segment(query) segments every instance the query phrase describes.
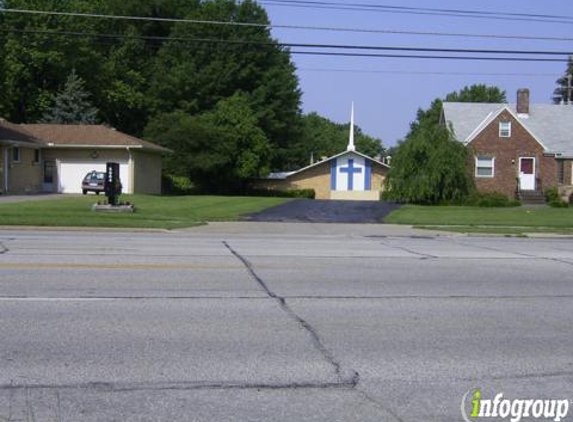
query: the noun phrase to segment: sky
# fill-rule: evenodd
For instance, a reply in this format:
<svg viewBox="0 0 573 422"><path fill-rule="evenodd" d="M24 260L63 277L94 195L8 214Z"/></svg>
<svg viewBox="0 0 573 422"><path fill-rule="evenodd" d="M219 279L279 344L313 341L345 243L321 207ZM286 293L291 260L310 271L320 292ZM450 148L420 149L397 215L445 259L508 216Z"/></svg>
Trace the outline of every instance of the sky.
<svg viewBox="0 0 573 422"><path fill-rule="evenodd" d="M419 108L427 108L434 99L475 83L494 85L506 91L508 102L514 102L518 88L530 88L533 103L550 103L556 80L565 73L567 63L508 62L426 59L339 57L292 55L302 91L302 108L305 113L314 111L336 122L349 122L351 102L355 102L355 122L365 133L381 138L385 147L391 146L404 137ZM433 32L447 32L471 34L519 35L573 38L573 23L557 23L514 21L460 17L389 13L366 11L318 9L276 5L261 0L273 25L290 25L361 28L367 29ZM273 36L281 42L367 45L413 47L559 51L573 51L573 41L553 40L526 40L367 33L360 33L273 28ZM396 6L457 9L501 12L572 16L570 0L507 0L503 2L496 0L465 1L453 0L329 0L335 2Z"/></svg>

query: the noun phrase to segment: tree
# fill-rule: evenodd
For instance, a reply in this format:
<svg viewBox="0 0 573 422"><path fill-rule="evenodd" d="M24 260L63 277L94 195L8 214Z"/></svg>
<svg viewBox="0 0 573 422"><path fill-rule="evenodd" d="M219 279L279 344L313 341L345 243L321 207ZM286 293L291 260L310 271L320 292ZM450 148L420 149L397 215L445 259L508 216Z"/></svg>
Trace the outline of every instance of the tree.
<svg viewBox="0 0 573 422"><path fill-rule="evenodd" d="M188 175L200 190L217 193L243 193L250 179L265 175L269 172L270 146L263 130L257 126L257 118L250 106L248 96L242 93L238 93L229 98L221 100L212 111L197 115L190 115L181 111L160 115L151 121L145 131L148 138L177 152L167 159L166 172L176 175Z"/></svg>
<svg viewBox="0 0 573 422"><path fill-rule="evenodd" d="M573 94L569 88L569 83L573 84L569 78L573 78L573 56L571 56L568 61L567 68L565 74L556 81L556 83L558 86L554 91L553 100L555 104L559 104L568 100L573 102Z"/></svg>
<svg viewBox="0 0 573 422"><path fill-rule="evenodd" d="M433 101L429 109L425 110L419 109L415 121L411 123L409 132L404 141L397 146L392 157L391 168L385 182L387 190L386 196L394 200L426 204L461 200L473 190L473 179L469 174L469 153L466 147L454 139L448 128L439 124L443 100L438 98ZM485 102L502 103L506 102L505 92L496 87L482 85L466 87L459 91L446 95L445 100L452 102Z"/></svg>
<svg viewBox="0 0 573 422"><path fill-rule="evenodd" d="M323 156L331 156L345 150L348 144L350 124L338 124L314 112L302 117L302 131L300 139L292 151L290 160L287 164L287 169L299 168L303 166L308 165L311 154L316 160ZM384 149L381 140L374 138L363 133L360 127L355 126L355 142L357 150L371 157L376 157L383 153Z"/></svg>
<svg viewBox="0 0 573 422"><path fill-rule="evenodd" d="M140 136L150 119L160 114L182 111L187 114L196 115L213 110L217 103L240 91L248 95L250 106L256 115L257 123L272 144L274 167L280 167L300 132L300 91L289 51L278 45L271 35L268 17L264 9L252 0L97 0L2 0L6 8L166 18L160 21L93 19L61 15L0 14L0 23L6 30L0 39L0 111L4 117L17 123L37 122L51 106L51 99L64 83L67 75L72 68L85 79L87 89L102 121L130 134ZM193 25L181 22L169 22L168 18L262 23L261 27L213 25ZM72 34L112 34L111 38Z"/></svg>
<svg viewBox="0 0 573 422"><path fill-rule="evenodd" d="M95 124L97 121L97 116L98 110L92 105L88 99L91 95L86 91L84 80L78 76L74 70L72 70L61 91L55 94L52 98L53 107L47 112L43 116L41 121L45 123L68 124Z"/></svg>
<svg viewBox="0 0 573 422"><path fill-rule="evenodd" d="M417 131L401 143L392 159L390 171L385 181L387 190L386 197L393 200L423 204L434 204L452 201L459 201L468 196L473 188L473 180L468 173L468 167L469 151L465 146L454 139L447 128L438 126L427 129L423 128Z"/></svg>
<svg viewBox="0 0 573 422"><path fill-rule="evenodd" d="M443 101L452 102L465 102L488 103L507 103L506 92L494 86L488 86L484 84L475 84L468 87L464 87L461 91L448 93L443 100L439 98L435 99L427 110L419 109L417 112L416 120L410 124L410 131L406 138L412 135L418 130L423 129L428 130L435 126L439 125Z"/></svg>

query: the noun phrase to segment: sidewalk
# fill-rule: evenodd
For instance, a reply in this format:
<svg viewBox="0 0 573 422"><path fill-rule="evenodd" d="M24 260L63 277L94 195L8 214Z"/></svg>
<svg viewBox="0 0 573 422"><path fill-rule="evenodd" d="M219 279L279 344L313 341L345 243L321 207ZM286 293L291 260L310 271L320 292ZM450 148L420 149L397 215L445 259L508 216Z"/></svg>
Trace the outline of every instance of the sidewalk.
<svg viewBox="0 0 573 422"><path fill-rule="evenodd" d="M298 236L303 235L330 235L335 236L339 235L348 236L395 236L404 237L419 236L423 237L434 236L465 236L464 234L447 232L436 230L426 230L416 229L411 226L405 225L377 224L355 224L333 223L292 223L270 222L211 222L206 225L198 226L185 229L173 230L179 232L203 234L243 234L294 235Z"/></svg>

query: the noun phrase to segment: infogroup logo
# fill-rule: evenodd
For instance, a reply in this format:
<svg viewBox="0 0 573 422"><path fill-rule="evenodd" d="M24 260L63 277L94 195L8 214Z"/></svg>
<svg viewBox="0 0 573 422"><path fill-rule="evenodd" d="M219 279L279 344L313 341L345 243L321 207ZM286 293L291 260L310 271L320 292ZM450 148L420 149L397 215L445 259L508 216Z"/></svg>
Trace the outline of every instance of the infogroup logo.
<svg viewBox="0 0 573 422"><path fill-rule="evenodd" d="M569 411L570 403L569 399L512 399L504 398L504 393L502 392L493 395L491 399L484 398L480 389L475 389L466 391L462 399L461 408L462 416L465 422L473 422L483 419L489 418L506 419L512 422L519 422L523 419L533 420L544 420L558 422L562 421L567 415Z"/></svg>

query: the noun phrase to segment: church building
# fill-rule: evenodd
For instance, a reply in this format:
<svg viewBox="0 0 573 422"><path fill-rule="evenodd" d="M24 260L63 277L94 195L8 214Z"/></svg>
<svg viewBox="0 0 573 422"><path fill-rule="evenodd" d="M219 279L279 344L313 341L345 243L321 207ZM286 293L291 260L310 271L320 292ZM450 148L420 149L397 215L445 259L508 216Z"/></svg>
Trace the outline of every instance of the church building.
<svg viewBox="0 0 573 422"><path fill-rule="evenodd" d="M272 173L265 179L256 182L256 188L261 189L277 190L314 189L316 199L349 200L380 200L380 194L383 189L383 183L389 167L384 163L357 151L354 144L354 108L352 107L349 142L346 151L324 159L294 172Z"/></svg>

